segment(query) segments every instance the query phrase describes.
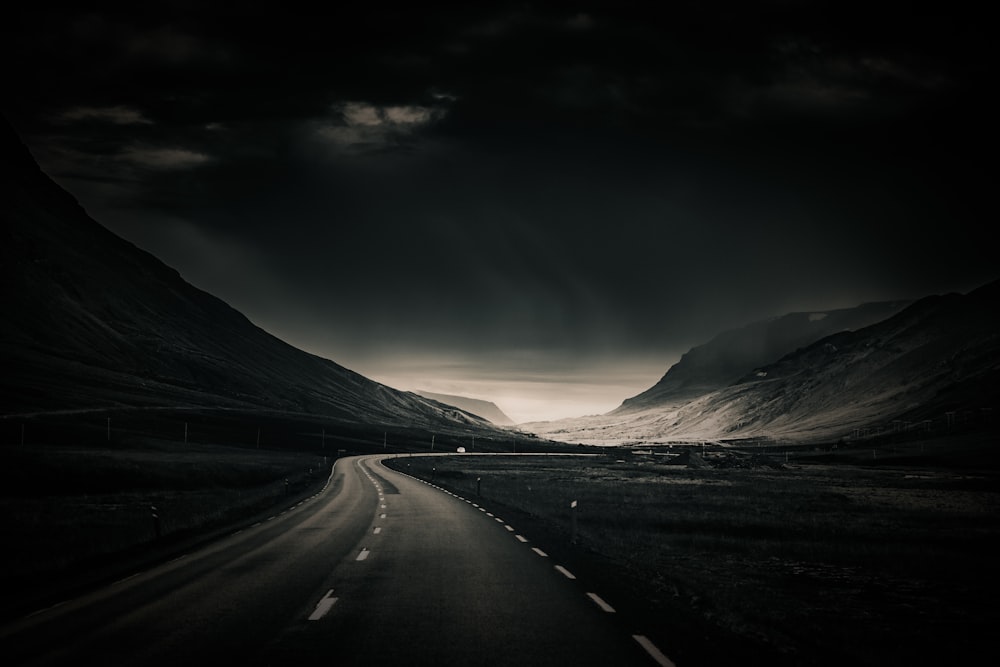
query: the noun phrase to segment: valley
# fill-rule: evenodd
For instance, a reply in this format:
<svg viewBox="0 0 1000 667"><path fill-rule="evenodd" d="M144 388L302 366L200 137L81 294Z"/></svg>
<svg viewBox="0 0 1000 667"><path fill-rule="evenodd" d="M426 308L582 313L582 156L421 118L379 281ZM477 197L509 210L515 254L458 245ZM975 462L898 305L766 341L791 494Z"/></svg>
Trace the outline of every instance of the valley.
<svg viewBox="0 0 1000 667"><path fill-rule="evenodd" d="M535 532L549 541L546 547L577 571L593 570L607 588L634 604L663 649L679 664L811 665L978 664L1000 617L996 609L995 545L1000 537L1000 470L991 438L972 437L946 441L922 441L883 450L877 460L868 452L801 450L760 452L674 447L672 453L629 455L619 450L600 457L546 459L481 456L398 459L389 464L471 498L510 519L533 522ZM676 455L691 461L687 464L670 463Z"/></svg>

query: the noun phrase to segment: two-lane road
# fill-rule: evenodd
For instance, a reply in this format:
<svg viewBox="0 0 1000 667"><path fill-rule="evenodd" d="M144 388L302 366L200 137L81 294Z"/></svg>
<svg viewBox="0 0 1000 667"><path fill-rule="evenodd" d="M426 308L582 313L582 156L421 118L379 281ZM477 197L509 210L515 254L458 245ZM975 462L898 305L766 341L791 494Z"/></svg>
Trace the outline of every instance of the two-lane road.
<svg viewBox="0 0 1000 667"><path fill-rule="evenodd" d="M175 665L187 660L266 665L329 663L348 665L656 665L656 657L616 624L612 610L502 518L475 504L383 467L374 456L338 460L325 491L298 506L195 552L85 596L35 614L0 629L0 660L4 665L27 664Z"/></svg>

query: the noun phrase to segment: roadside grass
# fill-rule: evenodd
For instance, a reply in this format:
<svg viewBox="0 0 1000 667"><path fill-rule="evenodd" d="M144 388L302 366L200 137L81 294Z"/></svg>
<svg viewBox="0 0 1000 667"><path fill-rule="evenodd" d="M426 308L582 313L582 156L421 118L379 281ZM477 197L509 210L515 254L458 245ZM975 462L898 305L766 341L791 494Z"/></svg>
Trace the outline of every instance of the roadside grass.
<svg viewBox="0 0 1000 667"><path fill-rule="evenodd" d="M324 456L161 441L147 441L126 446L104 447L59 445L0 448L0 519L5 545L0 552L0 579L15 587L58 573L97 564L131 550L149 548L241 520L299 495L326 478L332 459L324 466Z"/></svg>
<svg viewBox="0 0 1000 667"><path fill-rule="evenodd" d="M396 467L463 494L531 514L560 538L571 539L575 512L577 544L612 562L619 575L643 595L653 614L693 613L724 632L759 643L790 664L928 664L962 655L986 644L1000 620L994 600L1000 589L995 571L1000 541L1000 485L992 472L797 464L778 469L699 469L664 465L645 458L617 462L603 457L460 457L398 459Z"/></svg>

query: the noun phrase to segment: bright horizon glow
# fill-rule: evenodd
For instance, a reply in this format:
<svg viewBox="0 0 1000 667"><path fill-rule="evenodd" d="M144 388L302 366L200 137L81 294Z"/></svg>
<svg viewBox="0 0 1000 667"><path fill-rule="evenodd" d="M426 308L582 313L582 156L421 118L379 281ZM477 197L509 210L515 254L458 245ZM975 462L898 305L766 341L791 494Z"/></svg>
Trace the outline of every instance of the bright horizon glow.
<svg viewBox="0 0 1000 667"><path fill-rule="evenodd" d="M394 388L413 392L424 391L476 399L493 403L516 424L555 420L607 413L619 406L624 399L643 391L641 389L625 396L606 387L598 385L567 382L538 382L454 380L446 379L425 379L417 383L406 382L407 378L373 377L371 379Z"/></svg>
<svg viewBox="0 0 1000 667"><path fill-rule="evenodd" d="M403 391L424 391L488 401L494 404L517 424L573 418L607 413L621 405L622 401L644 391L654 385L666 371L668 367L628 360L615 367L602 363L565 371L526 373L480 368L464 368L460 365L434 364L401 364L392 369L388 363L370 370L354 369L375 381Z"/></svg>

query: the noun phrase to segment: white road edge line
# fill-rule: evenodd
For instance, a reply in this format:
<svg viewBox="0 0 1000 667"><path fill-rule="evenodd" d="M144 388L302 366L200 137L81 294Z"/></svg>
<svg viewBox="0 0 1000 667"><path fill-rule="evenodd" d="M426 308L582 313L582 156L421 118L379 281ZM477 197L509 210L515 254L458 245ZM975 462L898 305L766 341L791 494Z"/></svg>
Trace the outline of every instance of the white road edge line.
<svg viewBox="0 0 1000 667"><path fill-rule="evenodd" d="M602 599L596 594L588 591L587 596L605 612L608 613L615 613L615 609Z"/></svg>
<svg viewBox="0 0 1000 667"><path fill-rule="evenodd" d="M143 572L139 572L122 578L115 581L110 586L116 586L122 584L143 574Z"/></svg>
<svg viewBox="0 0 1000 667"><path fill-rule="evenodd" d="M320 619L327 614L334 604L337 602L338 598L332 597L333 589L330 589L324 597L318 602L314 611L308 618L309 621L315 621Z"/></svg>
<svg viewBox="0 0 1000 667"><path fill-rule="evenodd" d="M647 653L662 667L676 667L676 665L667 657L646 637L642 635L633 635L633 639L638 642Z"/></svg>

